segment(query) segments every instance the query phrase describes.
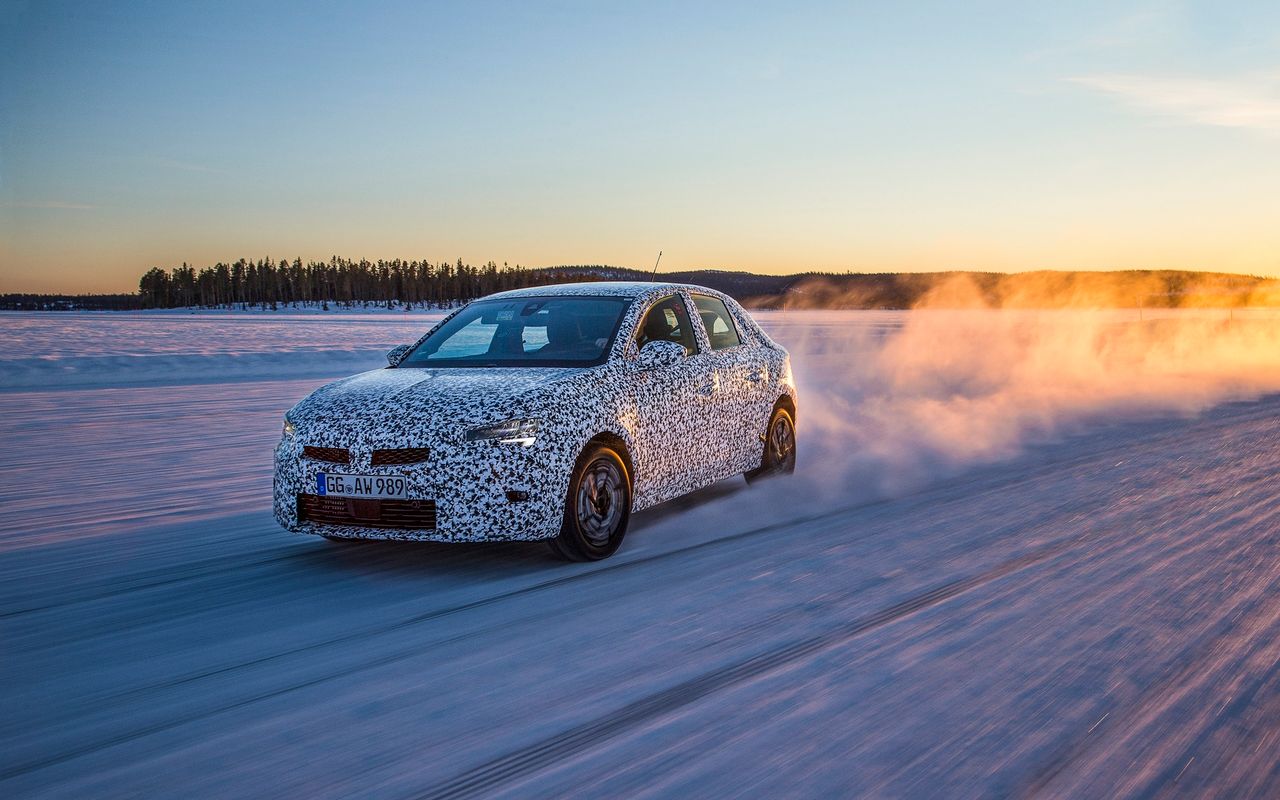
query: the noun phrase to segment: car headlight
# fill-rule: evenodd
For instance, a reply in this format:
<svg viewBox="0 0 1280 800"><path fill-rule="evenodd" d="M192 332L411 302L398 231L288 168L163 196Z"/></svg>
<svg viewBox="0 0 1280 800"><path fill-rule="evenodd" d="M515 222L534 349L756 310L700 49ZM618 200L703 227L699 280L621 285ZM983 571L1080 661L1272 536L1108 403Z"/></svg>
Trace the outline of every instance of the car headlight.
<svg viewBox="0 0 1280 800"><path fill-rule="evenodd" d="M283 428L282 435L286 438L292 438L296 433L296 425L286 416L283 422Z"/></svg>
<svg viewBox="0 0 1280 800"><path fill-rule="evenodd" d="M525 446L532 445L536 440L537 434L540 428L541 420L536 418L514 418L499 423L473 428L466 431L465 437L467 441L496 441L503 444L519 444Z"/></svg>

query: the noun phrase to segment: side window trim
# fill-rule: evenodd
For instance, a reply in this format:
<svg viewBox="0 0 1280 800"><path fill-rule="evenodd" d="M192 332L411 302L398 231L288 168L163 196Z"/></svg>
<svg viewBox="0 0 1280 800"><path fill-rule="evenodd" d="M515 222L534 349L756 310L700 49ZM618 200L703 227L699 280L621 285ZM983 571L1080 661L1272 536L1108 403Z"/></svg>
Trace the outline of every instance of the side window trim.
<svg viewBox="0 0 1280 800"><path fill-rule="evenodd" d="M705 339L707 346L703 345L704 340L698 336L702 327L698 312L691 293L684 289L681 289L674 294L678 297L688 319L693 341L693 352L689 353L688 358L705 353L711 352L709 336Z"/></svg>

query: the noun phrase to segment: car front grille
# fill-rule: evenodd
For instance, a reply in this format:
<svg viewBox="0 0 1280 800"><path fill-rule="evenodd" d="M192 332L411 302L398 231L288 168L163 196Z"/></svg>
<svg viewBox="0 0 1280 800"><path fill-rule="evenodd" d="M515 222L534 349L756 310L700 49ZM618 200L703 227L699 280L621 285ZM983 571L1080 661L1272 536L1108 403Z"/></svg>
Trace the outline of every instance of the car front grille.
<svg viewBox="0 0 1280 800"><path fill-rule="evenodd" d="M419 447L417 448L402 448L376 449L372 451L371 460L372 466L404 465L422 462L428 460L429 454L428 448Z"/></svg>
<svg viewBox="0 0 1280 800"><path fill-rule="evenodd" d="M374 528L397 529L435 530L436 525L436 506L434 500L359 499L301 494L297 496L298 520L323 524Z"/></svg>
<svg viewBox="0 0 1280 800"><path fill-rule="evenodd" d="M315 460L340 464L350 464L350 453L347 448L304 446L303 451L305 457Z"/></svg>

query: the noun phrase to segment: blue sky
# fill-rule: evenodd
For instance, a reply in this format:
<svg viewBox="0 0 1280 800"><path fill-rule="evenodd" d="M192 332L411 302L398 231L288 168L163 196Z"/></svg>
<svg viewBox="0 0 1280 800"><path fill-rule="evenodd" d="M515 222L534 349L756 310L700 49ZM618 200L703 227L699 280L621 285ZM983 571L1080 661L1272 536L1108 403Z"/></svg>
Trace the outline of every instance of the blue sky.
<svg viewBox="0 0 1280 800"><path fill-rule="evenodd" d="M0 2L0 290L131 291L145 268L251 257L354 257L647 266L662 248L664 267L770 271L851 270L1186 268L1280 275L1280 3L921 3L28 3Z"/></svg>

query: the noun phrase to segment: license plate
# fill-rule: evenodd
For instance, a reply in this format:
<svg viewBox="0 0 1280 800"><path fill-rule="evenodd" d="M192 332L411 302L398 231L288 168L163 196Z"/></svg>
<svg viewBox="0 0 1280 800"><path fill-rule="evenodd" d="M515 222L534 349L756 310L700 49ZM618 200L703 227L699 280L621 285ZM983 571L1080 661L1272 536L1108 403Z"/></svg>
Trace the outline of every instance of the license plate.
<svg viewBox="0 0 1280 800"><path fill-rule="evenodd" d="M317 473L316 480L317 494L323 496L337 496L359 498L405 499L408 495L407 481L404 477L390 476L366 476L325 473Z"/></svg>

